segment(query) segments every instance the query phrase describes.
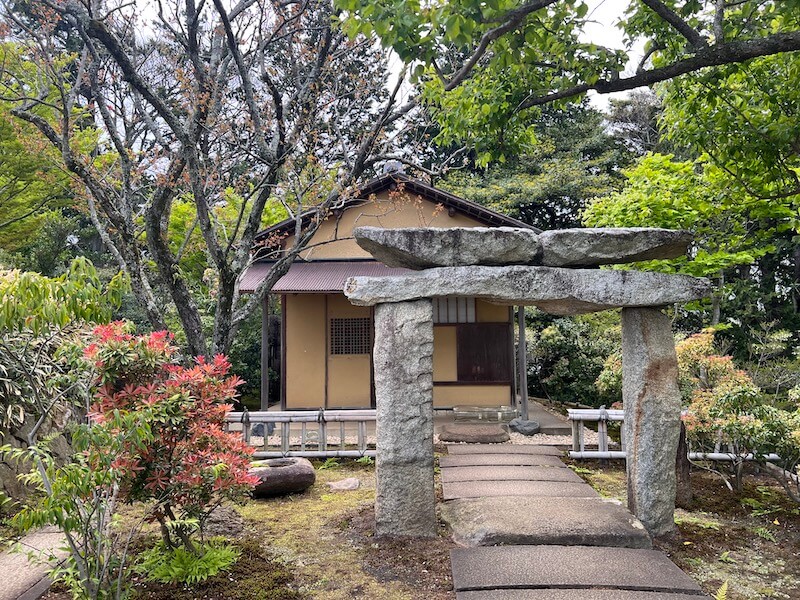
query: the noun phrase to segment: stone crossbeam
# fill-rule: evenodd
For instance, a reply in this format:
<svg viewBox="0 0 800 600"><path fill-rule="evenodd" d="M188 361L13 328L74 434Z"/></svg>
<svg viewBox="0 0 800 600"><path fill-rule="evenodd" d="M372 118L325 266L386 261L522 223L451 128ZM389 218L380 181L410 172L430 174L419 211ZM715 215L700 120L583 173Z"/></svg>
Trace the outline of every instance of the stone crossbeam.
<svg viewBox="0 0 800 600"><path fill-rule="evenodd" d="M656 307L700 299L710 295L711 287L708 280L687 276L638 271L625 271L590 269L579 269L533 266L514 266L498 267L473 266L469 267L439 267L407 275L387 277L353 277L346 282L344 291L351 303L362 306L409 301L424 298L458 296L480 298L500 305L534 305L546 312L557 315L575 315L622 307Z"/></svg>
<svg viewBox="0 0 800 600"><path fill-rule="evenodd" d="M687 231L652 228L590 228L555 230L538 233L531 229L506 227L492 228L477 227L435 228L410 228L388 229L373 227L359 227L354 230L354 237L360 246L386 265L420 270L434 267L478 265L488 266L527 265L573 267L620 264L657 259L670 259L684 255L694 236Z"/></svg>

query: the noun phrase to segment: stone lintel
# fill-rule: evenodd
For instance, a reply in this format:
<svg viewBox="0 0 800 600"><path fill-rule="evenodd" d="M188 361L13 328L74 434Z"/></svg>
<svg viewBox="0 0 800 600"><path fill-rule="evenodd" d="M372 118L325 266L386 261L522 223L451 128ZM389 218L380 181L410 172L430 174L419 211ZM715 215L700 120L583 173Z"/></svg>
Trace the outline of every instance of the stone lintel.
<svg viewBox="0 0 800 600"><path fill-rule="evenodd" d="M358 245L388 266L419 270L436 267L477 265L492 266L517 265L536 265L560 267L574 267L629 263L657 259L670 259L685 255L693 236L691 232L658 228L583 228L552 230L537 234L533 229L505 227L401 228L357 227L353 233Z"/></svg>
<svg viewBox="0 0 800 600"><path fill-rule="evenodd" d="M369 252L378 260L391 267L402 267L417 270L442 266L481 265L538 264L541 250L536 232L531 229L504 227L404 228L390 229L375 227L357 227L353 233L356 241L361 248Z"/></svg>
<svg viewBox="0 0 800 600"><path fill-rule="evenodd" d="M540 234L539 239L542 247L541 264L546 266L563 267L573 267L628 263L659 259L669 259L684 256L694 236L690 231L655 228L575 228L547 231Z"/></svg>
<svg viewBox="0 0 800 600"><path fill-rule="evenodd" d="M346 282L344 292L353 304L367 306L383 303L402 302L424 298L456 296L473 297L504 305L534 305L547 312L558 315L575 315L622 307L656 307L700 299L710 295L711 287L708 280L687 276L651 272L590 269L575 269L535 266L515 266L497 267L473 266L469 267L443 267L430 269L413 274L388 277L353 277Z"/></svg>

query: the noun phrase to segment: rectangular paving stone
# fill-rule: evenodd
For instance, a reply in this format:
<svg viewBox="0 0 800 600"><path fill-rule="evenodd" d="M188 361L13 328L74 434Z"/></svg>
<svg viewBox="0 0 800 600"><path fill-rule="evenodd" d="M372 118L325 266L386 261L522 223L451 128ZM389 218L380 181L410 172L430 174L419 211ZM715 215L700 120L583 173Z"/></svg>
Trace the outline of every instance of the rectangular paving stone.
<svg viewBox="0 0 800 600"><path fill-rule="evenodd" d="M507 497L463 498L446 502L441 505L442 519L450 525L454 541L463 546L524 545L566 545L641 548L652 548L651 539L641 523L617 500L596 498L531 497Z"/></svg>
<svg viewBox="0 0 800 600"><path fill-rule="evenodd" d="M451 555L454 588L457 592L511 588L601 588L691 594L702 593L699 585L669 560L663 553L656 550L578 546L496 546L452 550Z"/></svg>
<svg viewBox="0 0 800 600"><path fill-rule="evenodd" d="M501 590L487 590L460 592L456 593L456 600L697 600L710 597L704 594L677 594L658 592L647 592L623 590L575 589L503 589Z"/></svg>
<svg viewBox="0 0 800 600"><path fill-rule="evenodd" d="M551 481L580 483L584 481L570 469L541 466L465 466L463 467L452 467L442 468L441 472L442 482L477 481Z"/></svg>
<svg viewBox="0 0 800 600"><path fill-rule="evenodd" d="M444 501L462 498L471 498L501 496L567 497L598 497L598 493L585 483L560 482L548 481L473 481L469 482L450 482L442 484L443 496Z"/></svg>
<svg viewBox="0 0 800 600"><path fill-rule="evenodd" d="M491 465L500 466L534 466L567 467L557 456L543 454L539 455L533 454L462 454L451 456L443 456L439 458L439 466L443 468L448 467L457 467Z"/></svg>
<svg viewBox="0 0 800 600"><path fill-rule="evenodd" d="M500 453L509 454L523 454L564 456L564 452L553 446L510 444L447 444L448 455L479 454L496 454Z"/></svg>

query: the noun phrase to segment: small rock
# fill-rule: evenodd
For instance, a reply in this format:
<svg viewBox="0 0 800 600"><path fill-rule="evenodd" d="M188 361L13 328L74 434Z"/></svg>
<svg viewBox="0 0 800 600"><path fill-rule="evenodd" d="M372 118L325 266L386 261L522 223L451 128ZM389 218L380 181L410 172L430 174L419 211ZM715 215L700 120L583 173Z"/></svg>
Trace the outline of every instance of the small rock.
<svg viewBox="0 0 800 600"><path fill-rule="evenodd" d="M348 491L357 490L360 486L360 480L357 478L346 478L346 479L334 482L328 482L327 484L332 491Z"/></svg>
<svg viewBox="0 0 800 600"><path fill-rule="evenodd" d="M439 439L443 442L489 443L499 443L508 441L511 438L505 428L499 425L454 424L443 425L439 433Z"/></svg>
<svg viewBox="0 0 800 600"><path fill-rule="evenodd" d="M537 421L523 419L518 417L510 421L508 425L511 430L526 436L531 436L537 434L541 428Z"/></svg>
<svg viewBox="0 0 800 600"><path fill-rule="evenodd" d="M275 429L275 425L272 421L267 423L256 423L251 426L251 435L259 437L265 437L265 424L266 426L266 431L267 435L272 435Z"/></svg>
<svg viewBox="0 0 800 600"><path fill-rule="evenodd" d="M240 514L232 507L221 505L212 511L205 521L204 528L204 535L211 537L218 536L233 537L237 537L241 535L244 530L244 521Z"/></svg>
<svg viewBox="0 0 800 600"><path fill-rule="evenodd" d="M253 494L254 498L266 498L301 492L313 485L316 479L316 474L313 466L307 459L299 457L289 457L264 460L252 463L250 473L258 477L261 481L254 487Z"/></svg>

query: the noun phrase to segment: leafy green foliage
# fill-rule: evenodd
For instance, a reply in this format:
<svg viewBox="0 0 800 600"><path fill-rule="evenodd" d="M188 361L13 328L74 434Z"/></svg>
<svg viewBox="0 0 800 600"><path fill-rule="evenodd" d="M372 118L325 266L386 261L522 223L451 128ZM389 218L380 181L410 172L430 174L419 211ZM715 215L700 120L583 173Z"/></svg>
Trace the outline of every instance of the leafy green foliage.
<svg viewBox="0 0 800 600"><path fill-rule="evenodd" d="M473 68L471 75L455 87L445 85L439 74L455 71L471 51L474 42L520 5L510 0L439 2L421 4L418 0L341 0L337 3L343 11L342 26L349 36L375 33L385 46L391 46L404 61L416 64L414 73L421 83L423 103L441 129L436 142L447 144L454 140L464 141L476 150L478 165L485 165L494 160L504 161L512 156L529 150L534 139L531 124L537 113L520 111L520 106L536 91L550 89L554 86L567 85L582 79L593 81L614 71L621 71L625 61L624 52L604 48L579 40L579 33L586 20L588 6L583 2L556 3L533 13L517 27L493 42L492 52Z"/></svg>
<svg viewBox="0 0 800 600"><path fill-rule="evenodd" d="M345 31L351 36L375 33L385 46L391 46L405 62L413 65L423 88L423 101L441 127L440 140L463 139L477 149L479 165L523 151L530 138L528 118L538 105L582 96L589 88L604 92L631 89L675 76L672 69L649 78L654 71L678 63L697 62L695 69L744 60L739 48L720 52L709 62L699 51L734 41L757 47L760 39L799 28L796 3L748 0L724 7L720 13L708 4L692 0L660 3L660 11L642 3L631 3L618 25L624 32L628 47L644 40L646 57L634 76L619 78L630 58L627 53L588 42L583 32L588 21L588 5L580 1L522 4L504 0L485 2L470 0L423 2L416 0L338 0ZM786 50L794 50L793 44L783 44ZM615 88L622 78L624 87ZM716 73L711 68L700 73Z"/></svg>
<svg viewBox="0 0 800 600"><path fill-rule="evenodd" d="M789 53L758 59L742 64L679 78L662 88L665 108L663 123L670 140L703 154L722 169L739 192L747 195L753 213L782 222L784 227L800 231L798 207L800 188L797 171L800 166L800 152L797 147L800 131L797 116L797 108L800 97L795 82L800 75L800 55Z"/></svg>
<svg viewBox="0 0 800 600"><path fill-rule="evenodd" d="M74 598L91 600L117 598L124 594L127 547L130 537L142 524L137 522L130 531L115 527L115 510L120 495L123 474L116 466L117 456L131 448L144 448L153 438L146 413L125 413L116 412L101 426L78 425L73 428L72 436L74 453L71 463L58 466L44 443L24 449L2 446L0 455L7 458L29 460L39 466L23 478L25 482L38 488L41 494L37 500L25 506L12 518L12 523L24 532L50 525L56 526L64 533L69 551L63 564L60 556L44 556L55 566L50 574L53 579L62 580L70 589Z"/></svg>
<svg viewBox="0 0 800 600"><path fill-rule="evenodd" d="M199 555L189 551L182 547L167 548L161 540L152 548L140 554L136 570L144 575L149 580L164 583L185 583L190 585L195 584L229 568L240 556L242 550L231 544L227 543L223 540L212 540L198 547Z"/></svg>
<svg viewBox="0 0 800 600"><path fill-rule="evenodd" d="M28 331L35 335L48 334L63 328L75 321L91 322L109 320L113 306L118 305L127 287L127 280L123 274L116 275L106 286L102 285L95 269L87 259L80 257L74 260L65 274L54 278L43 277L37 273L13 271L0 272L0 293L5 300L0 311L0 331L17 332Z"/></svg>
<svg viewBox="0 0 800 600"><path fill-rule="evenodd" d="M10 113L10 105L4 101L0 103L0 248L12 251L26 246L30 239L35 237L49 214L59 208L71 204L70 178L57 167L58 153L51 145L40 139L32 126L17 121ZM11 43L0 43L0 65L20 64L22 49ZM21 64L20 68L30 76L34 73L30 65Z"/></svg>
<svg viewBox="0 0 800 600"><path fill-rule="evenodd" d="M26 412L35 414L35 418L46 414L56 400L80 399L79 389L85 388L85 381L81 384L81 372L71 368L68 346L79 342L88 330L88 323L107 321L127 289L127 279L120 274L116 276L106 285L102 284L97 272L89 261L80 257L72 262L67 272L58 277L50 278L32 272L0 271L0 297L4 298L0 311L0 366L0 426L8 427L22 423Z"/></svg>
<svg viewBox="0 0 800 600"><path fill-rule="evenodd" d="M492 165L484 171L456 171L439 184L444 189L545 230L580 226L581 213L591 198L606 195L620 189L623 183L619 170L630 162L630 154L604 130L601 114L585 105L560 110L552 108L545 109L535 122L538 139L525 155L501 165Z"/></svg>
<svg viewBox="0 0 800 600"><path fill-rule="evenodd" d="M339 461L334 457L329 457L322 463L316 468L319 470L334 470L340 467Z"/></svg>
<svg viewBox="0 0 800 600"><path fill-rule="evenodd" d="M592 406L609 405L618 399L595 387L595 381L601 373L607 357L618 348L620 334L618 316L610 313L577 318L554 318L534 312L534 333L529 343L528 370L529 389L559 402L576 402Z"/></svg>
<svg viewBox="0 0 800 600"><path fill-rule="evenodd" d="M752 461L766 467L768 454L778 454L780 469L766 468L776 477L793 500L800 502L800 490L795 475L800 464L800 409L795 406L786 411L771 404L745 370L737 368L731 356L720 356L714 345L714 331L708 330L681 340L676 344L679 372L679 382L685 410L683 418L687 432L687 440L691 451L705 453L725 453L732 460L719 463L714 467L725 479L730 489L741 490L745 463ZM621 379L621 362L609 361L604 372L598 380L610 388Z"/></svg>
<svg viewBox="0 0 800 600"><path fill-rule="evenodd" d="M698 276L712 276L727 268L751 263L771 250L770 246L764 244L764 238L749 227L747 208L741 205L739 198L730 194L725 177L711 165L697 165L689 161L677 162L669 155L649 154L640 159L634 167L623 172L629 178L623 191L593 201L583 215L584 224L594 227L662 227L672 229L688 229L695 233L695 245L691 257L645 263L642 268L685 273Z"/></svg>

